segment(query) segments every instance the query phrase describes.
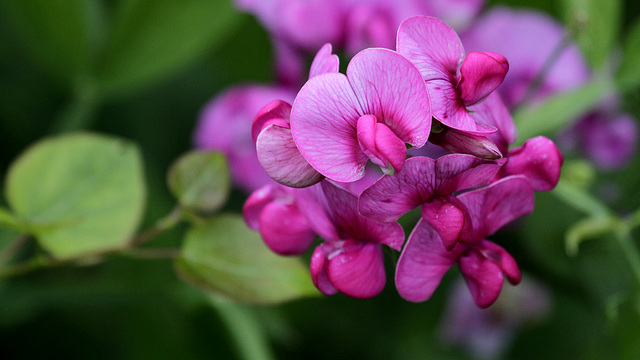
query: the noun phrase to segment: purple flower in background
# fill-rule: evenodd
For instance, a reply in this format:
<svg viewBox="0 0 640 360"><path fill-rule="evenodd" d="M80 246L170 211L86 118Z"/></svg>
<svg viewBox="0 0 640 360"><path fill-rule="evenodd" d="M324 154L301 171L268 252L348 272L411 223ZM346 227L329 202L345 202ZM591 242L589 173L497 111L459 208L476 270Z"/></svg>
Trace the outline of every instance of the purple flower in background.
<svg viewBox="0 0 640 360"><path fill-rule="evenodd" d="M523 101L526 95L531 100L540 100L547 96L573 88L587 81L590 75L588 67L575 43L564 44L566 32L562 26L546 14L530 10L518 10L496 7L477 19L461 36L465 48L472 50L486 50L500 53L509 59L510 70L498 90L509 109ZM549 60L559 46L565 46L542 78L538 78ZM534 80L541 81L535 93L527 94Z"/></svg>
<svg viewBox="0 0 640 360"><path fill-rule="evenodd" d="M336 181L349 182L362 178L368 160L389 172L400 171L406 158L406 143L418 148L424 145L429 135L431 119L427 89L416 67L401 55L387 49L368 49L356 55L349 64L345 75L338 73L327 73L311 78L299 92L294 102L290 120L291 132L296 145L306 160L321 174Z"/></svg>
<svg viewBox="0 0 640 360"><path fill-rule="evenodd" d="M458 345L464 348L475 359L499 359L508 348L520 328L540 320L549 313L551 306L551 301L548 289L530 277L526 277L517 287L508 287L504 288L499 298L490 308L482 309L477 307L462 281L456 282L452 289L440 327L441 337L446 343Z"/></svg>
<svg viewBox="0 0 640 360"><path fill-rule="evenodd" d="M509 68L509 64L504 56L491 52L472 52L466 55L461 42L454 30L440 20L429 17L417 16L405 20L398 30L397 51L416 65L427 85L431 102L433 117L445 126L474 135L484 135L497 131L494 127L476 122L469 112L467 107L477 104L491 94L502 82Z"/></svg>
<svg viewBox="0 0 640 360"><path fill-rule="evenodd" d="M497 298L502 288L504 276L513 284L517 284L521 278L520 271L514 259L500 246L485 239L509 222L532 211L534 202L533 191L528 181L524 177L512 176L498 181L487 187L461 194L457 198L462 206L462 210L468 212L472 227L470 232L463 231L460 238L454 248L449 250L444 246L439 231L421 218L410 236L398 262L396 273L396 286L401 296L407 300L416 302L428 300L450 267L457 263L476 304L480 307L489 307Z"/></svg>
<svg viewBox="0 0 640 360"><path fill-rule="evenodd" d="M638 126L636 120L631 116L616 109L616 105L604 105L588 114L563 133L560 138L561 144L567 148L577 147L590 160L599 168L605 170L613 170L626 164L634 155L637 147L638 135Z"/></svg>
<svg viewBox="0 0 640 360"><path fill-rule="evenodd" d="M306 192L299 199L299 203L312 227L325 241L314 250L310 265L313 282L323 294L331 295L340 292L355 298L369 298L375 296L381 292L386 282L382 244L399 251L404 241L404 233L401 226L397 222L381 224L370 220L360 215L357 208L357 196L345 189L328 181L324 181L319 184L299 191Z"/></svg>
<svg viewBox="0 0 640 360"><path fill-rule="evenodd" d="M245 85L231 88L219 95L206 105L202 111L194 135L195 148L222 151L228 159L231 175L234 183L244 190L249 192L271 182L270 178L264 172L258 161L254 144L251 137L251 130L252 122L256 114L264 105L276 99L292 101L296 94L286 88L262 85Z"/></svg>

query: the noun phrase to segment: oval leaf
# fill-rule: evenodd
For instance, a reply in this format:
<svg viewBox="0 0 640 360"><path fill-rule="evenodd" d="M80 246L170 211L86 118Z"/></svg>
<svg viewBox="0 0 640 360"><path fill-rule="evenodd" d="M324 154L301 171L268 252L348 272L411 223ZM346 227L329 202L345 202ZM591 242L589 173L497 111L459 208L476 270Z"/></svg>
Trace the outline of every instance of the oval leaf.
<svg viewBox="0 0 640 360"><path fill-rule="evenodd" d="M204 212L213 212L221 208L227 200L230 189L230 181L226 159L224 158L223 154L216 152L209 152L193 151L182 156L173 164L168 173L168 184L171 191L183 207L192 210Z"/></svg>
<svg viewBox="0 0 640 360"><path fill-rule="evenodd" d="M65 259L124 247L136 229L143 214L145 199L145 189L141 157L137 147L129 142L104 136L84 133L68 135L43 140L30 148L17 159L9 169L6 185L6 195L9 205L31 233L35 235L41 246L53 254L56 258Z"/></svg>
<svg viewBox="0 0 640 360"><path fill-rule="evenodd" d="M129 90L140 88L163 77L168 76L202 55L233 29L233 24L239 15L229 1L193 0L155 0L151 1L139 0L120 1L121 5L116 13L114 32L107 42L106 49L97 70L97 77L104 92L111 95Z"/></svg>
<svg viewBox="0 0 640 360"><path fill-rule="evenodd" d="M193 228L187 233L180 255L176 262L176 269L181 278L190 283L207 291L222 295L237 301L254 304L273 304L308 296L319 294L311 282L309 272L299 259L279 256L271 252L262 241L259 234L250 230L239 216L225 214Z"/></svg>

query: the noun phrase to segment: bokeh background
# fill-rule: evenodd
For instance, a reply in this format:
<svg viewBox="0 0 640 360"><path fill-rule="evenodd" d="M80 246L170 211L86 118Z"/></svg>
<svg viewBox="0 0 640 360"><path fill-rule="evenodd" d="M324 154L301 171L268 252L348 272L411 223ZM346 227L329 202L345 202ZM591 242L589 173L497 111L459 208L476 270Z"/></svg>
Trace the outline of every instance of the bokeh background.
<svg viewBox="0 0 640 360"><path fill-rule="evenodd" d="M583 243L577 256L567 256L564 240L567 229L583 216L550 193L539 193L534 213L496 236L512 255L533 284L529 293L504 294L504 301L480 319L471 315L458 330L446 329L455 320L451 308L460 274L451 271L431 300L416 305L400 299L390 282L378 298L358 301L339 294L298 300L275 306L259 307L214 300L176 278L171 260L144 260L115 256L103 262L43 270L0 281L0 359L251 359L257 356L266 359L461 359L500 356L507 359L640 359L640 306L638 284L618 244L606 235ZM176 157L193 148L193 132L204 104L228 87L244 83L273 83L273 47L268 33L252 15L238 11L230 0L1 0L0 5L0 173L4 175L12 160L31 144L48 135L84 130L114 135L135 141L143 151L148 197L144 228L171 210L174 204L166 185L166 171ZM587 167L590 190L622 215L637 209L640 204L640 159L636 156L625 166L610 172ZM561 2L548 0L488 1L486 9L499 5L540 10L562 22L564 18ZM621 43L640 14L640 2L622 1L617 42ZM625 90L620 106L638 120L640 116L640 89ZM178 227L153 240L156 246L178 247L185 228ZM235 188L224 211L238 213L247 194ZM487 347L500 340L500 351L485 353ZM476 329L476 334L463 334L466 326ZM458 332L458 343L448 331ZM573 166L579 177L583 168Z"/></svg>

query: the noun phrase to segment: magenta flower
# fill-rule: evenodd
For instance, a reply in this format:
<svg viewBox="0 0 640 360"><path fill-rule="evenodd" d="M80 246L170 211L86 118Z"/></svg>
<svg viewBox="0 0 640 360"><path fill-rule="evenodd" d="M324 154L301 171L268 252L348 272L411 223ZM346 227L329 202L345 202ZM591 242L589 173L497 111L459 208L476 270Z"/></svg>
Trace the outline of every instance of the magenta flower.
<svg viewBox="0 0 640 360"><path fill-rule="evenodd" d="M485 239L509 222L532 211L534 202L533 191L528 181L522 177L512 176L498 181L487 187L461 194L457 198L471 221L472 231L463 233L453 249L449 250L444 246L439 231L423 219L419 221L410 236L398 262L396 273L396 286L401 296L407 300L417 302L429 299L445 274L453 264L457 263L476 304L480 307L488 307L496 300L502 287L504 276L511 284L517 284L521 278L520 271L513 257L498 245Z"/></svg>
<svg viewBox="0 0 640 360"><path fill-rule="evenodd" d="M555 50L563 41L566 32L560 24L546 14L530 10L515 10L498 7L487 12L473 23L461 36L465 48L473 50L487 50L501 53L509 59L510 70L503 83L498 90L508 107L511 108L523 101L525 96L529 96L531 100L540 100L555 93L568 90L587 81L589 77L589 69L576 44L570 42L560 54L546 74L540 78L542 82L534 93L528 94L533 80L540 76L541 71Z"/></svg>
<svg viewBox="0 0 640 360"><path fill-rule="evenodd" d="M285 88L262 85L244 85L231 88L216 97L204 107L194 133L194 141L196 148L222 151L228 159L231 175L234 183L244 190L250 192L272 181L264 172L258 161L254 144L251 138L251 127L252 121L260 108L272 100L279 99L291 102L296 94Z"/></svg>
<svg viewBox="0 0 640 360"><path fill-rule="evenodd" d="M264 170L271 178L280 183L292 187L306 187L321 181L324 177L312 167L302 155L298 149L291 134L290 125L291 104L277 99L263 107L255 117L252 127L252 136L255 141L258 159ZM325 44L315 57L310 69L310 78L326 73L338 73L339 61L337 57L331 53L331 44Z"/></svg>
<svg viewBox="0 0 640 360"><path fill-rule="evenodd" d="M319 184L304 190L308 196L299 197L299 201L312 227L325 241L316 248L312 256L310 265L313 282L319 290L325 294L330 295L340 292L355 298L369 298L375 296L381 292L386 282L382 244L386 245L396 250L400 250L404 241L404 232L397 222L380 224L358 214L357 204L358 200L356 195L328 181L324 181Z"/></svg>
<svg viewBox="0 0 640 360"><path fill-rule="evenodd" d="M356 55L349 64L346 76L339 73L328 73L311 78L299 92L295 100L291 114L291 133L299 150L307 161L321 174L336 181L349 182L362 178L368 159L388 172L400 171L406 158L406 143L419 148L427 141L431 124L431 116L427 89L416 67L401 55L387 49L368 49Z"/></svg>
<svg viewBox="0 0 640 360"><path fill-rule="evenodd" d="M249 228L259 231L266 245L273 251L281 255L298 255L308 250L316 236L303 212L299 209L298 202L296 198L301 190L293 189L272 183L266 185L252 193L243 206L243 215Z"/></svg>
<svg viewBox="0 0 640 360"><path fill-rule="evenodd" d="M444 245L447 249L453 248L463 232L470 224L460 203L452 194L463 190L472 189L486 184L493 178L501 167L494 163L489 163L472 156L460 154L450 154L435 160L424 157L416 157L407 160L402 171L392 176L385 175L361 194L359 201L359 209L361 214L375 221L382 222L394 221L413 208L422 205L422 219L439 231Z"/></svg>
<svg viewBox="0 0 640 360"><path fill-rule="evenodd" d="M482 101L501 84L509 68L509 64L504 56L491 52L472 52L466 55L461 42L454 30L439 20L431 17L416 16L405 20L398 30L397 51L413 62L418 68L427 84L434 118L447 127L473 134L482 135L495 132L496 128L477 123L466 108Z"/></svg>

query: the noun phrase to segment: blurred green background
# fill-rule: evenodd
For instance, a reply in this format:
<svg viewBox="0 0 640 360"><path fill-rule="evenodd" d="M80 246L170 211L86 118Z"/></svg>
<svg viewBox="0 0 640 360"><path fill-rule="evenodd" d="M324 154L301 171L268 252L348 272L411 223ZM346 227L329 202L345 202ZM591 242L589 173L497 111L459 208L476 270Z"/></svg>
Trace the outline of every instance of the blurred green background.
<svg viewBox="0 0 640 360"><path fill-rule="evenodd" d="M12 160L31 144L47 135L76 130L89 130L124 137L141 145L149 193L145 227L171 210L174 203L165 184L166 170L175 158L192 147L192 132L203 104L225 88L243 82L272 82L272 51L269 37L252 16L237 12L229 0L0 0L0 173L4 174ZM62 357L72 359L237 359L252 344L240 343L232 331L245 331L248 340L268 343L275 359L465 359L468 354L443 342L438 331L451 283L459 274L451 272L430 301L416 305L400 299L390 282L381 296L370 300L354 300L341 295L300 300L273 307L254 307L211 301L206 295L177 279L170 260L144 260L115 257L104 263L39 271L0 282L0 359L38 359ZM566 229L582 216L549 193L537 194L535 213L500 237L526 273L531 274L551 290L552 308L547 317L519 330L505 357L512 359L640 359L640 320L637 299L638 287L616 243L605 238L584 243L577 258L566 256L563 239ZM640 202L640 161L637 156L630 165L615 173L596 174L600 190L613 183L621 194L610 206L623 212L637 209ZM560 2L534 0L489 2L488 6L501 4L538 8L561 20ZM623 36L640 13L640 2L625 1L620 24ZM625 109L640 119L640 92L637 88L625 94ZM179 227L154 240L155 245L177 246L185 229ZM246 195L236 190L224 211L238 212ZM0 242L13 234L0 233Z"/></svg>

